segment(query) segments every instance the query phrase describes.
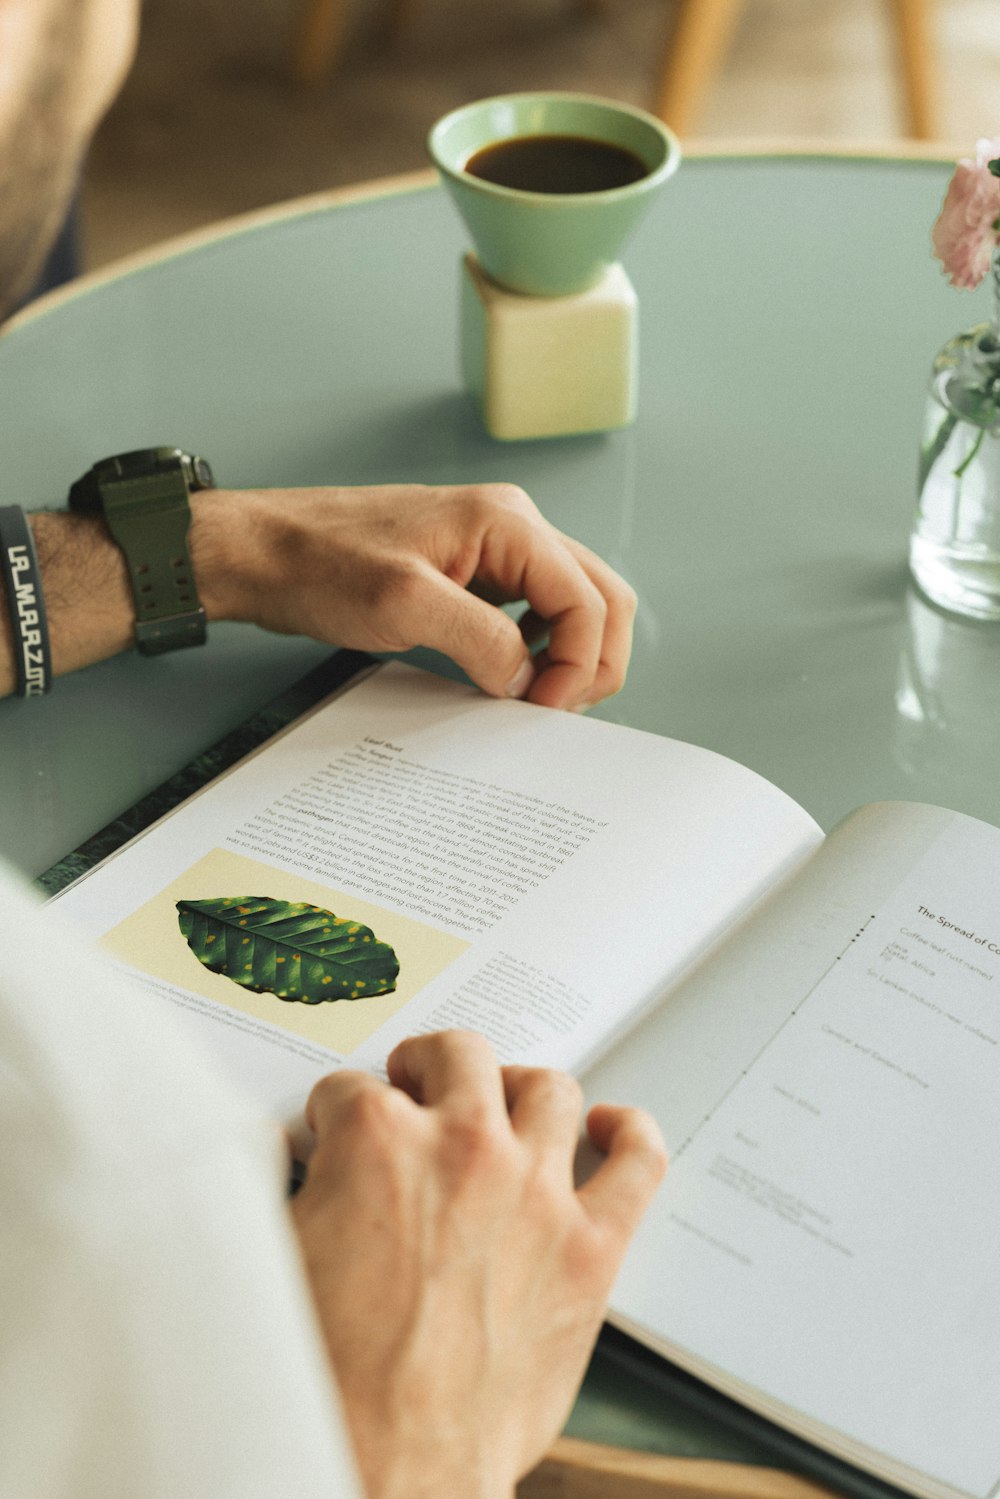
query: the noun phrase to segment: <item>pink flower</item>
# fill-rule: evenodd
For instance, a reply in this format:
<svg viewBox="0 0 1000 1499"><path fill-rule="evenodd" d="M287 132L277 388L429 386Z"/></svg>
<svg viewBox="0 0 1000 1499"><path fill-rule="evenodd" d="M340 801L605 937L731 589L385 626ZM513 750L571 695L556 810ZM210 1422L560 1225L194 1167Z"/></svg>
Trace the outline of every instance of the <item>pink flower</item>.
<svg viewBox="0 0 1000 1499"><path fill-rule="evenodd" d="M964 290L977 287L988 271L993 252L1000 240L996 221L1000 218L1000 180L989 172L987 162L1000 156L1000 137L978 140L975 162L965 157L959 161L947 191L940 215L932 230L933 250L953 285Z"/></svg>

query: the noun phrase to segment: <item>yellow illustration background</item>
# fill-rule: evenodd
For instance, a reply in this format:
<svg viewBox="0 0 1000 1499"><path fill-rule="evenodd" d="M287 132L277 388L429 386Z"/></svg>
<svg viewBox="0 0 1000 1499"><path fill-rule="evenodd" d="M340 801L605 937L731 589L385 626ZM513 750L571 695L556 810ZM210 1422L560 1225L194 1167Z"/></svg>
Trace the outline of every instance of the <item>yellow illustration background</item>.
<svg viewBox="0 0 1000 1499"><path fill-rule="evenodd" d="M346 1055L359 1046L467 948L469 943L359 898L222 849L214 849L102 938L100 945L120 961L155 977ZM204 967L188 947L178 923L176 901L250 896L307 902L370 926L376 937L392 946L401 965L395 991L354 1001L325 1002L317 1005L281 1001L269 993L257 994Z"/></svg>

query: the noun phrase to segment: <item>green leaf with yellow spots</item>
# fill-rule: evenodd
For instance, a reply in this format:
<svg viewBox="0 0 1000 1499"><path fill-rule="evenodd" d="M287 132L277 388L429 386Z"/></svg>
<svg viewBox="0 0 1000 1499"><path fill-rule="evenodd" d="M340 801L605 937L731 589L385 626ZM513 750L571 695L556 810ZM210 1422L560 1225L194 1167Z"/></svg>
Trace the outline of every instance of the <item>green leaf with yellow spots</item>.
<svg viewBox="0 0 1000 1499"><path fill-rule="evenodd" d="M311 904L258 897L177 901L179 927L193 953L204 966L257 993L271 992L280 1000L315 1004L327 1001L360 999L394 990L399 964L392 947L377 939L369 927Z"/></svg>

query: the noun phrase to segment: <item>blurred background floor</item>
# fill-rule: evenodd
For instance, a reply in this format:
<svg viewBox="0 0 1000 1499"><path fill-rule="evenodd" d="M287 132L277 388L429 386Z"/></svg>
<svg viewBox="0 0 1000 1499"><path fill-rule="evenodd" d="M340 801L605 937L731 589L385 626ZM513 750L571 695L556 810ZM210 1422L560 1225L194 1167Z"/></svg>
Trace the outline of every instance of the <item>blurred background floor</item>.
<svg viewBox="0 0 1000 1499"><path fill-rule="evenodd" d="M586 9L567 0L412 0L396 40L387 44L382 25L386 0L352 0L346 44L337 68L320 85L305 91L290 82L291 35L301 0L145 0L142 43L133 74L94 142L85 197L85 241L91 268L163 238L230 215L309 192L425 167L424 139L429 125L447 109L476 97L519 89L581 89L651 108L672 0L594 0ZM746 0L740 23L695 132L699 140L870 142L899 140L902 115L886 0ZM939 135L957 154L970 151L977 136L1000 133L1000 7L995 0L935 0L934 31L941 76Z"/></svg>

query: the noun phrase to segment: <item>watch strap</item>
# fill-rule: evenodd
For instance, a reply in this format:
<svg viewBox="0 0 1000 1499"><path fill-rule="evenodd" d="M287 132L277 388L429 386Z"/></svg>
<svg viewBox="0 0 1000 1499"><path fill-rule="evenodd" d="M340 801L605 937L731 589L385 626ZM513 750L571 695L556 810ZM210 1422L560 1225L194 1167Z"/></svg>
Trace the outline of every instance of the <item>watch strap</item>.
<svg viewBox="0 0 1000 1499"><path fill-rule="evenodd" d="M136 644L142 654L158 654L181 646L203 644L207 635L205 613L197 598L187 541L191 518L187 487L181 471L173 470L132 478L121 478L103 487L104 515L111 535L125 555L136 610Z"/></svg>
<svg viewBox="0 0 1000 1499"><path fill-rule="evenodd" d="M197 595L187 540L190 522L189 492L213 486L210 465L175 448L160 448L124 454L102 460L70 488L69 507L79 513L102 514L112 537L124 554L135 607L137 649L149 656L204 643L207 634L205 614Z"/></svg>

